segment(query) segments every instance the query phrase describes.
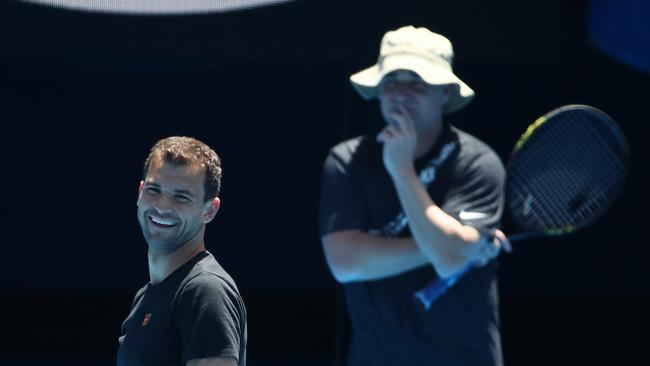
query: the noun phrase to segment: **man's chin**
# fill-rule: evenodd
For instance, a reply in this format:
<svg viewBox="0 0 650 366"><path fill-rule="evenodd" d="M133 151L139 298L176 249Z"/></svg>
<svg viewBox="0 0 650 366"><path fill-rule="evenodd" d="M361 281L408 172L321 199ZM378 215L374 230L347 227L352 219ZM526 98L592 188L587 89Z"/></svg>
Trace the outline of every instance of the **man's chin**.
<svg viewBox="0 0 650 366"><path fill-rule="evenodd" d="M167 254L172 252L178 249L182 246L182 243L176 242L161 241L151 240L147 240L148 248L150 252L160 254Z"/></svg>

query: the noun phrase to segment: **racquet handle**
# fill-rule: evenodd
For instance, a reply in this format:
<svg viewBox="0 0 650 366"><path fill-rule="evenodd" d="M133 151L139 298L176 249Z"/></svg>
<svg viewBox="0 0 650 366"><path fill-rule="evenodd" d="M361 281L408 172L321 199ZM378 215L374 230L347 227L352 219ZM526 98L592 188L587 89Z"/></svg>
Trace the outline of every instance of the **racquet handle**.
<svg viewBox="0 0 650 366"><path fill-rule="evenodd" d="M457 281L474 267L476 263L468 263L465 267L455 274L451 276L443 278L437 278L433 280L426 286L420 290L414 293L414 295L423 305L425 310L429 310L432 304L450 288L455 285ZM522 233L507 237L510 242L521 240L530 236L530 234ZM487 231L483 230L479 230L482 234L486 236L488 240L493 240L495 230Z"/></svg>
<svg viewBox="0 0 650 366"><path fill-rule="evenodd" d="M414 293L414 295L423 305L425 310L429 310L432 304L460 279L464 275L472 268L474 267L474 263L468 263L462 270L451 276L443 278L437 278L433 280L426 286L420 290Z"/></svg>

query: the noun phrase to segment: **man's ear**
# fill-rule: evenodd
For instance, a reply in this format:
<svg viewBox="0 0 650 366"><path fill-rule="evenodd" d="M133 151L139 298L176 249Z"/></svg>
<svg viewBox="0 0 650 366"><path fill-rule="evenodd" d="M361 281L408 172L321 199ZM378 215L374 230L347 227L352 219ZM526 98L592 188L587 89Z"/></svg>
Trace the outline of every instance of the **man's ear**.
<svg viewBox="0 0 650 366"><path fill-rule="evenodd" d="M144 181L142 179L139 183L138 194L138 198L140 198L141 194L142 194L144 185Z"/></svg>
<svg viewBox="0 0 650 366"><path fill-rule="evenodd" d="M220 200L217 196L215 198L206 203L208 205L205 212L203 216L203 220L205 224L206 224L213 220L220 207Z"/></svg>

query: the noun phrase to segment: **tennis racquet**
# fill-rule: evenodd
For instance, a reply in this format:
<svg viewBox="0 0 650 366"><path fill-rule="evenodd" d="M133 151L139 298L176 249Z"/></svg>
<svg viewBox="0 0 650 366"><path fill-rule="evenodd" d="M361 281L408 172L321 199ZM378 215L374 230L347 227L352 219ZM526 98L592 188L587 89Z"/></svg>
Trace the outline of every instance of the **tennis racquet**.
<svg viewBox="0 0 650 366"><path fill-rule="evenodd" d="M572 233L593 223L609 209L622 192L629 162L629 149L624 135L613 119L598 109L584 105L566 105L558 108L542 116L529 126L516 143L507 163L507 176L505 188L506 212L519 231L507 238L513 242L533 237L562 235ZM455 275L434 280L424 288L416 292L415 296L427 309L475 265L471 263ZM494 238L493 233L487 233L488 238Z"/></svg>

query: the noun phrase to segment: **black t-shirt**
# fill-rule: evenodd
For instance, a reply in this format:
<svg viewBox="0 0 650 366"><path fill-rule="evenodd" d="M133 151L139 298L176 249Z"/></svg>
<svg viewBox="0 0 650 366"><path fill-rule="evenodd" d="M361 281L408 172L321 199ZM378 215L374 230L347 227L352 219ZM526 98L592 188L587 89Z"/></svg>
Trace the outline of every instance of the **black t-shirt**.
<svg viewBox="0 0 650 366"><path fill-rule="evenodd" d="M138 291L129 315L123 323L119 346L117 365L122 366L184 365L188 360L215 357L231 357L238 360L238 365L245 365L247 334L245 307L234 281L219 264L211 254L206 251L198 254L159 283L154 285L148 284Z"/></svg>
<svg viewBox="0 0 650 366"><path fill-rule="evenodd" d="M494 260L485 267L473 269L426 311L413 295L437 276L432 266L425 266L385 279L347 283L345 287L347 306L352 328L352 335L348 366L376 365L502 365L498 318L498 298L496 280L496 264ZM383 165L381 144L377 143L374 136L366 135L342 142L331 150L325 162L321 202L321 235L348 229L358 229L379 235L404 237L411 236L406 217L403 213L394 186ZM438 141L428 154L416 160L415 166L433 201L447 213L468 225L489 230L498 226L503 207L504 167L496 153L480 140L456 128L446 125Z"/></svg>

